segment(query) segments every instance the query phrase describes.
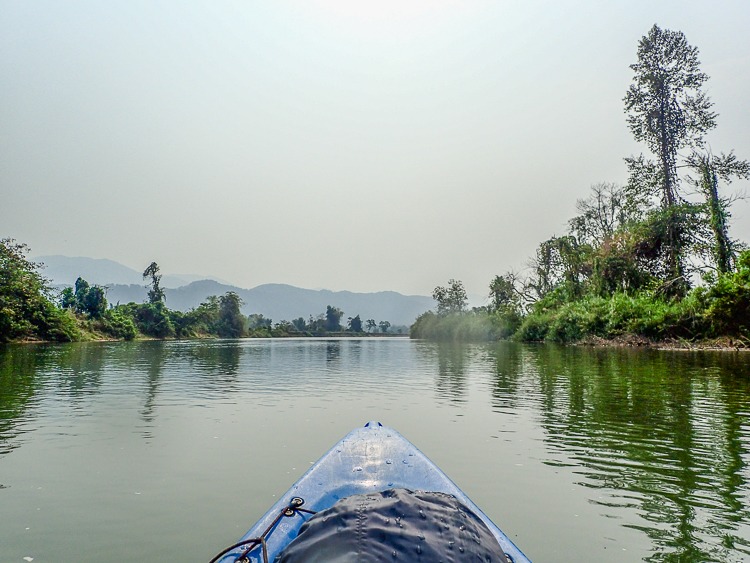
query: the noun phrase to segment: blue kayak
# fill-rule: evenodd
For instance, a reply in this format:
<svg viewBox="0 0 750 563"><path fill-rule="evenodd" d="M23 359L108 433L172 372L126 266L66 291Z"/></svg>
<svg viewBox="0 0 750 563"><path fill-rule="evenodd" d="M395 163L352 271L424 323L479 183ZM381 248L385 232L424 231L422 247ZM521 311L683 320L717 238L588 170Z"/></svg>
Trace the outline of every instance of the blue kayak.
<svg viewBox="0 0 750 563"><path fill-rule="evenodd" d="M377 422L369 422L363 427L353 430L318 460L238 542L215 557L211 562L230 563L243 562L262 563L307 561L489 561L524 563L531 562L496 525L427 457L396 431ZM429 549L444 549L439 556Z"/></svg>

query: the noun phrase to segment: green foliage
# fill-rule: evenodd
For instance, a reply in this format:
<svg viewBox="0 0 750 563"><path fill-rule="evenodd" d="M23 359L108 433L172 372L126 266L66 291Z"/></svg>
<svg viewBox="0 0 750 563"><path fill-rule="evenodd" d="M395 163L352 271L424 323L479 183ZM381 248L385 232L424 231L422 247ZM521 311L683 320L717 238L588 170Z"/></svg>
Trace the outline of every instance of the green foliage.
<svg viewBox="0 0 750 563"><path fill-rule="evenodd" d="M230 291L219 298L219 313L216 325L216 331L219 336L223 338L239 338L245 333L245 319L240 310L243 300L234 292Z"/></svg>
<svg viewBox="0 0 750 563"><path fill-rule="evenodd" d="M326 309L324 329L329 332L338 332L342 330L340 320L343 315L343 311L335 307L328 305Z"/></svg>
<svg viewBox="0 0 750 563"><path fill-rule="evenodd" d="M705 319L708 335L713 336L730 335L750 338L750 250L746 250L739 255L737 262L737 272L721 274L717 277L716 283L704 294L707 305L705 313Z"/></svg>
<svg viewBox="0 0 750 563"><path fill-rule="evenodd" d="M126 315L121 308L108 309L101 317L101 331L114 338L128 340L132 340L136 337L138 332L132 318Z"/></svg>
<svg viewBox="0 0 750 563"><path fill-rule="evenodd" d="M350 317L348 320L348 325L347 330L355 333L359 333L363 332L362 321L359 314L354 317Z"/></svg>
<svg viewBox="0 0 750 563"><path fill-rule="evenodd" d="M150 279L148 294L149 302L152 304L164 302L165 297L164 291L160 286L160 281L162 277L159 273L160 269L156 262L152 262L144 271L142 275L143 280Z"/></svg>
<svg viewBox="0 0 750 563"><path fill-rule="evenodd" d="M65 309L72 309L77 313L86 315L92 319L101 319L107 310L106 289L97 285L91 286L87 281L80 277L78 277L75 283L75 289L65 288L61 293L60 299L61 307Z"/></svg>
<svg viewBox="0 0 750 563"><path fill-rule="evenodd" d="M49 298L50 290L46 282L39 272L40 265L27 260L28 247L9 238L0 239L0 343L18 339L42 339L60 341L69 341L78 339L80 335L73 317L57 308Z"/></svg>
<svg viewBox="0 0 750 563"><path fill-rule="evenodd" d="M437 314L431 310L419 316L409 330L411 338L444 341L480 342L494 339L495 332L492 320L485 312L473 312Z"/></svg>
<svg viewBox="0 0 750 563"><path fill-rule="evenodd" d="M651 339L683 338L691 339L730 334L727 330L711 335L711 304L714 298L713 291L698 287L681 300L667 299L654 292L642 292L634 294L618 293L608 296L589 295L582 299L563 303L554 308L536 307L523 321L515 336L518 340L532 341L575 342L590 336L613 339L623 335L635 335ZM732 303L729 310L737 305ZM745 295L750 305L750 297Z"/></svg>
<svg viewBox="0 0 750 563"><path fill-rule="evenodd" d="M139 332L146 336L157 338L165 338L175 336L175 327L169 311L162 301L154 303L141 303L143 304L129 303L118 307L117 309L132 319Z"/></svg>
<svg viewBox="0 0 750 563"><path fill-rule="evenodd" d="M628 125L636 141L645 143L655 158L655 162L640 157L627 160L630 171L630 190L647 197L659 193L664 222L664 242L660 257L668 284L665 289L672 295L683 295L688 285L684 281L687 244L683 242L691 233L674 209L684 203L679 192L678 151L685 148L697 148L704 146L703 135L715 126L716 115L711 109L713 104L701 88L708 76L699 70L698 49L689 45L683 33L659 28L656 24L642 39L638 45L637 62L630 67L634 72L634 77L624 99Z"/></svg>
<svg viewBox="0 0 750 563"><path fill-rule="evenodd" d="M491 325L491 330L490 335L492 339L507 339L513 336L519 328L523 320L523 316L520 309L512 308L506 308L504 309L499 309L489 313L489 318Z"/></svg>
<svg viewBox="0 0 750 563"><path fill-rule="evenodd" d="M251 314L248 318L249 328L253 330L263 328L271 329L273 321L270 319L265 318L262 314Z"/></svg>
<svg viewBox="0 0 750 563"><path fill-rule="evenodd" d="M461 281L450 279L447 287L438 286L434 289L432 297L437 303L437 311L438 315L445 315L455 313L459 313L465 311L468 301L467 294Z"/></svg>
<svg viewBox="0 0 750 563"><path fill-rule="evenodd" d="M34 316L34 320L38 330L38 336L44 340L62 342L71 342L81 340L82 335L75 318L70 312L62 310L57 307L48 299L41 303L40 309Z"/></svg>

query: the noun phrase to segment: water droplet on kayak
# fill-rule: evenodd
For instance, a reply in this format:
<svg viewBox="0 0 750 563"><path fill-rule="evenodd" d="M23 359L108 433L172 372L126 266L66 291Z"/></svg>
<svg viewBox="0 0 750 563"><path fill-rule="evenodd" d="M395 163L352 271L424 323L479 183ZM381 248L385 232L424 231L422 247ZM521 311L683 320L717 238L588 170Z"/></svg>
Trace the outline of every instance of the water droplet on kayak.
<svg viewBox="0 0 750 563"><path fill-rule="evenodd" d="M386 464L390 465L394 462L390 459L386 459L385 462Z"/></svg>
<svg viewBox="0 0 750 563"><path fill-rule="evenodd" d="M422 510L419 510L419 514L422 519L426 519L426 516Z"/></svg>
<svg viewBox="0 0 750 563"><path fill-rule="evenodd" d="M459 546L459 551L462 553L464 553L465 549L461 546Z"/></svg>
<svg viewBox="0 0 750 563"><path fill-rule="evenodd" d="M418 544L416 548L416 552L421 555L422 551L421 545Z"/></svg>
<svg viewBox="0 0 750 563"><path fill-rule="evenodd" d="M449 549L453 549L455 542L453 541L449 541L448 543L448 547Z"/></svg>
<svg viewBox="0 0 750 563"><path fill-rule="evenodd" d="M359 472L363 471L363 468L360 466L358 466L354 468L353 469L354 472Z"/></svg>

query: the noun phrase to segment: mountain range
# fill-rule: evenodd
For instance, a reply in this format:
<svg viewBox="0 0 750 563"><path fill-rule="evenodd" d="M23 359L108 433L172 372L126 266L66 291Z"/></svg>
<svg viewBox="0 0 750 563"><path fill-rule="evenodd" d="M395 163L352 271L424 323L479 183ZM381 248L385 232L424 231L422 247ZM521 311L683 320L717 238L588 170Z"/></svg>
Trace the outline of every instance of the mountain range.
<svg viewBox="0 0 750 563"><path fill-rule="evenodd" d="M394 326L411 325L418 316L434 306L432 298L424 296L408 296L392 291L369 293L358 293L347 291L311 290L284 284L265 284L249 289L241 288L222 281L189 274L175 275L164 274L161 281L168 307L182 311L196 307L212 295L222 295L230 290L237 293L244 302L242 312L247 315L253 313L260 314L275 321L314 317L325 312L328 305L335 306L344 312L343 319L360 315L361 319L387 320ZM107 287L107 298L110 303L144 302L147 298L147 291L141 273L112 260L60 256L36 256L35 261L45 264L42 274L56 287L71 286L79 276L90 283Z"/></svg>

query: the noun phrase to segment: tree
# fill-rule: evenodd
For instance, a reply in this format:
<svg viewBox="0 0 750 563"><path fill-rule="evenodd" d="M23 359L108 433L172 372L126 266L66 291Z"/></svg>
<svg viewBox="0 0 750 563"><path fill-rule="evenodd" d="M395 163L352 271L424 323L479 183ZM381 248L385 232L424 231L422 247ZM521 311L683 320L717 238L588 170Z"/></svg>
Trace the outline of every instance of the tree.
<svg viewBox="0 0 750 563"><path fill-rule="evenodd" d="M377 322L373 319L368 319L366 320L366 324L367 332L369 333L373 332L377 327Z"/></svg>
<svg viewBox="0 0 750 563"><path fill-rule="evenodd" d="M630 198L626 189L613 183L598 183L591 187L591 195L587 198L578 200L576 206L580 214L569 221L570 231L580 244L589 244L593 246L600 246L607 239L612 237L616 231L622 228L627 224L642 218L642 207L639 202L634 201Z"/></svg>
<svg viewBox="0 0 750 563"><path fill-rule="evenodd" d="M389 328L390 328L391 324L389 321L385 320L379 322L378 325L382 333L387 333Z"/></svg>
<svg viewBox="0 0 750 563"><path fill-rule="evenodd" d="M705 201L705 211L708 225L712 234L712 242L710 246L710 252L717 271L721 274L729 273L733 268L737 252L737 244L729 238L728 225L730 199L718 196L719 178L730 184L734 178L743 179L750 179L750 162L738 160L733 153L726 155L722 153L717 157L713 156L710 151L702 152L694 151L687 159L686 165L697 173L697 177L688 179L703 194Z"/></svg>
<svg viewBox="0 0 750 563"><path fill-rule="evenodd" d="M434 290L432 296L437 303L437 311L439 315L444 315L452 313L460 313L466 310L468 302L467 294L463 286L462 282L454 279L450 279L447 287L437 286Z"/></svg>
<svg viewBox="0 0 750 563"><path fill-rule="evenodd" d="M147 287L151 286L148 292L149 303L162 303L165 299L165 295L164 291L160 286L161 275L159 273L160 269L156 262L152 262L143 273L143 280L150 278L150 281Z"/></svg>
<svg viewBox="0 0 750 563"><path fill-rule="evenodd" d="M273 321L269 318L264 318L263 314L250 314L248 318L249 328L254 329L264 328L271 329Z"/></svg>
<svg viewBox="0 0 750 563"><path fill-rule="evenodd" d="M29 251L29 247L10 238L0 239L0 342L23 338L40 338L64 341L76 340L81 336L72 316L56 307L50 299L51 293L48 283L39 272L41 265L30 261L26 257Z"/></svg>
<svg viewBox="0 0 750 563"><path fill-rule="evenodd" d="M219 297L219 314L217 324L217 334L223 338L238 338L243 335L245 328L245 319L240 310L243 302L237 293L230 291Z"/></svg>
<svg viewBox="0 0 750 563"><path fill-rule="evenodd" d="M325 330L329 332L339 332L342 328L340 322L341 318L343 315L343 311L335 307L328 305L326 309L325 318Z"/></svg>
<svg viewBox="0 0 750 563"><path fill-rule="evenodd" d="M684 249L680 244L684 222L679 219L677 207L682 201L678 191L677 159L679 149L703 147L703 135L715 126L716 114L711 111L712 103L700 87L709 77L699 69L698 50L688 44L683 33L661 29L655 24L639 43L636 63L630 66L634 73L634 81L629 88L624 99L628 125L636 141L644 142L656 159L656 164L642 157L626 159L631 173L630 188L643 193L656 189L665 215L667 230L665 260L671 283L684 277Z"/></svg>
<svg viewBox="0 0 750 563"><path fill-rule="evenodd" d="M359 314L354 317L349 317L348 322L348 330L352 332L359 333L363 332L362 322Z"/></svg>
<svg viewBox="0 0 750 563"><path fill-rule="evenodd" d="M541 243L531 264L534 271L527 283L527 289L536 294L537 298L542 298L559 287L570 297L578 297L581 293L584 282L591 276L591 247L587 245L580 245L574 236L555 236Z"/></svg>
<svg viewBox="0 0 750 563"><path fill-rule="evenodd" d="M64 308L71 309L80 314L85 314L94 319L99 319L103 317L107 309L106 288L97 285L91 286L83 277L77 277L74 288L76 289L66 288L62 291L60 304Z"/></svg>
<svg viewBox="0 0 750 563"><path fill-rule="evenodd" d="M518 283L517 276L513 273L509 272L501 276L495 276L489 287L490 307L492 311L510 314L520 314L521 306L521 298L522 294L518 287Z"/></svg>

